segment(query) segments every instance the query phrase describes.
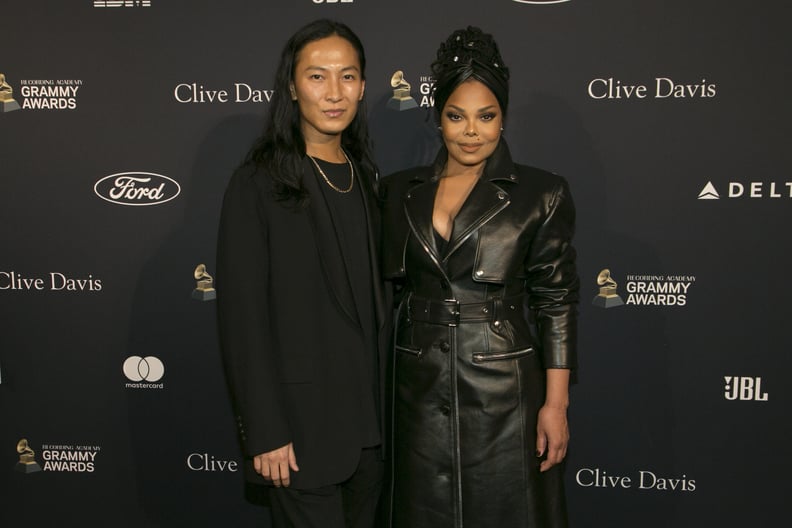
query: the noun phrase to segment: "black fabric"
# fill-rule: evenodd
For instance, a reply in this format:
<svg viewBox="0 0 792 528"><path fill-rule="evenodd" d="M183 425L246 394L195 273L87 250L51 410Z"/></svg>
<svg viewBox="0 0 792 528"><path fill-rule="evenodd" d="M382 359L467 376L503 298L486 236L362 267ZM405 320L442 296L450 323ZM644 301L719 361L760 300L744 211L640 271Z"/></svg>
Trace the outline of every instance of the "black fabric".
<svg viewBox="0 0 792 528"><path fill-rule="evenodd" d="M438 254L441 256L445 256L449 245L449 241L444 238L437 230L434 230L435 241L438 249Z"/></svg>
<svg viewBox="0 0 792 528"><path fill-rule="evenodd" d="M354 366L358 368L358 382L361 423L361 445L365 447L375 446L381 443L377 412L377 356L371 352L376 349L374 308L372 296L371 250L369 246L365 211L362 200L361 185L356 176L350 192L342 193L330 187L321 175L317 174L319 186L328 205L339 241L361 327L363 331L363 340L358 343L349 343L350 347L358 347L357 353L362 360ZM338 189L349 189L350 174L350 165L346 163L332 163L319 159L315 159L326 176Z"/></svg>
<svg viewBox="0 0 792 528"><path fill-rule="evenodd" d="M350 478L339 484L304 490L289 488L270 488L273 528L371 528L375 526L375 520L383 479L383 463L379 447L361 450L358 467Z"/></svg>
<svg viewBox="0 0 792 528"><path fill-rule="evenodd" d="M432 227L432 218L438 183L435 170L446 162L442 150L434 167L420 167L387 177L382 181L384 237L383 268L385 275L404 282L405 295L398 309L394 342L393 480L390 500L391 528L477 527L481 526L563 528L567 526L561 467L540 473L540 459L535 456L538 412L545 399L546 368L574 368L576 361L576 307L579 285L571 239L574 232L574 208L566 182L559 176L512 163L506 144L502 141L456 216L447 249ZM538 322L538 332L532 332L531 317Z"/></svg>
<svg viewBox="0 0 792 528"><path fill-rule="evenodd" d="M267 483L253 469L252 458L292 442L300 470L291 473L292 489L312 489L345 481L355 470L361 449L372 443L379 424L376 410L361 413L361 386L371 387L373 382L360 382L373 366L385 363L365 355L385 354L390 318L386 316L387 290L369 280L368 294L375 305L376 345L370 328L364 330L360 323L353 288L348 273L345 252L312 162L305 158L303 181L310 198L306 209L285 208L273 195L270 176L251 164L240 168L233 176L226 191L221 218L216 275L219 331L222 353L245 457L245 475L250 483ZM358 222L365 231L369 247L377 247L379 221L369 177L357 177L362 207ZM371 254L371 277L379 276L378 263Z"/></svg>

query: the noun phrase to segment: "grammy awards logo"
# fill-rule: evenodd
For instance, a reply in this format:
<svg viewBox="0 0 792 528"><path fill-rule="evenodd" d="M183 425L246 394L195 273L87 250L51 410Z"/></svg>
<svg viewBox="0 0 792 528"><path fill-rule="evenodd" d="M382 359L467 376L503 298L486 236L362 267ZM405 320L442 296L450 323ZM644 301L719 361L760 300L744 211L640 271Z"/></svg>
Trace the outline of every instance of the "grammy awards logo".
<svg viewBox="0 0 792 528"><path fill-rule="evenodd" d="M418 104L411 95L411 86L404 78L403 71L398 70L392 75L390 83L394 93L387 103L386 107L392 110L403 111L418 107Z"/></svg>
<svg viewBox="0 0 792 528"><path fill-rule="evenodd" d="M207 273L205 264L200 264L195 268L194 277L197 282L195 288L192 293L192 299L202 301L208 301L216 298L216 291L213 287L213 278Z"/></svg>
<svg viewBox="0 0 792 528"><path fill-rule="evenodd" d="M17 451L19 454L19 460L15 467L16 471L24 473L31 473L41 471L41 468L35 459L35 453L29 446L27 439L20 439L17 445Z"/></svg>
<svg viewBox="0 0 792 528"><path fill-rule="evenodd" d="M13 89L6 81L5 73L0 73L0 113L6 113L21 109L18 103L13 97Z"/></svg>
<svg viewBox="0 0 792 528"><path fill-rule="evenodd" d="M617 292L617 284L611 277L609 269L604 269L597 275L597 284L600 286L599 293L592 301L592 305L602 308L610 308L620 306L625 304Z"/></svg>

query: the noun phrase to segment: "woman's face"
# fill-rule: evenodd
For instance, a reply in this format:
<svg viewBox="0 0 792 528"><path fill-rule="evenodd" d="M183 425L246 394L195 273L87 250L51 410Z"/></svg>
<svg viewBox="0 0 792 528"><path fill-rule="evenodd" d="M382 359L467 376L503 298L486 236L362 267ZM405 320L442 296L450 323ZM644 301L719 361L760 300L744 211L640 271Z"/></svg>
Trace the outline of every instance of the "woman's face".
<svg viewBox="0 0 792 528"><path fill-rule="evenodd" d="M364 94L365 82L362 78L358 56L355 49L349 41L336 35L307 43L299 53L295 67L291 93L292 100L297 101L300 111L302 132L307 143L323 142L331 137L340 135L350 124L357 113L358 105Z"/></svg>
<svg viewBox="0 0 792 528"><path fill-rule="evenodd" d="M449 155L449 163L455 163L468 167L480 165L494 152L500 138L503 116L498 102L492 91L478 80L468 80L459 85L452 93L446 102L441 115L441 127L443 139Z"/></svg>

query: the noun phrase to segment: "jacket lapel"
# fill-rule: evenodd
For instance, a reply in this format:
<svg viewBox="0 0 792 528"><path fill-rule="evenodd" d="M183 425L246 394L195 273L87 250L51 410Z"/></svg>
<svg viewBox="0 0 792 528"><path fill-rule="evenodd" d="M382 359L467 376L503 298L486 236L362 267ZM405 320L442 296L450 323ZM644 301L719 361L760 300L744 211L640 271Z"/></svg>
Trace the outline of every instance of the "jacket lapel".
<svg viewBox="0 0 792 528"><path fill-rule="evenodd" d="M455 218L448 250L445 257L446 260L478 229L493 218L510 204L509 194L501 187L496 184L497 179L516 183L515 170L506 141L501 139L495 150L487 161L482 175L471 191ZM435 163L435 172L439 171L446 162L448 154L446 149L442 148Z"/></svg>
<svg viewBox="0 0 792 528"><path fill-rule="evenodd" d="M380 251L380 219L376 196L373 189L371 179L360 171L355 163L355 170L361 186L364 207L366 215L369 251L369 256L372 273L372 285L377 329L381 329L388 320L390 316L387 309L385 294L381 280L379 257Z"/></svg>
<svg viewBox="0 0 792 528"><path fill-rule="evenodd" d="M496 149L488 160L483 173L469 194L455 218L447 252L443 258L439 253L435 240L432 218L438 179L447 161L448 153L445 147L441 148L432 166L426 168L416 177L424 182L411 187L405 198L405 212L411 230L441 270L445 269L443 263L447 261L453 253L459 249L469 237L507 207L511 204L509 194L495 182L501 180L516 183L517 179L508 147L502 138Z"/></svg>
<svg viewBox="0 0 792 528"><path fill-rule="evenodd" d="M442 259L438 251L435 238L432 217L435 197L437 189L437 180L433 178L409 189L404 198L404 210L411 230L423 247L427 249L432 259L436 264L442 268L441 263Z"/></svg>
<svg viewBox="0 0 792 528"><path fill-rule="evenodd" d="M303 183L309 195L308 215L313 230L315 242L319 255L320 264L324 273L327 285L340 307L342 312L358 329L360 324L345 263L342 254L337 232L327 203L309 159L306 157L303 162Z"/></svg>
<svg viewBox="0 0 792 528"><path fill-rule="evenodd" d="M454 220L453 228L448 250L445 257L445 261L479 228L508 206L510 202L509 195L503 190L492 182L483 179L483 174L471 191Z"/></svg>

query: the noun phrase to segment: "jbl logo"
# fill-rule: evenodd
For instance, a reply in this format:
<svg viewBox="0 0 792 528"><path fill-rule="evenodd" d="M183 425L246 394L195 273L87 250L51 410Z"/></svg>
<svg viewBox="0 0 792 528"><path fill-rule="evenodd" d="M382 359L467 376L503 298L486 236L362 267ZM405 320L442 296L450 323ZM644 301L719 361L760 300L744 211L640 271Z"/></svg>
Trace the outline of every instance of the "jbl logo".
<svg viewBox="0 0 792 528"><path fill-rule="evenodd" d="M754 401L768 401L768 393L761 391L761 377L749 377L725 376L725 398L729 400Z"/></svg>

